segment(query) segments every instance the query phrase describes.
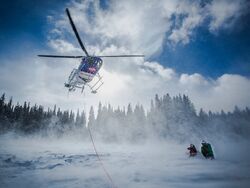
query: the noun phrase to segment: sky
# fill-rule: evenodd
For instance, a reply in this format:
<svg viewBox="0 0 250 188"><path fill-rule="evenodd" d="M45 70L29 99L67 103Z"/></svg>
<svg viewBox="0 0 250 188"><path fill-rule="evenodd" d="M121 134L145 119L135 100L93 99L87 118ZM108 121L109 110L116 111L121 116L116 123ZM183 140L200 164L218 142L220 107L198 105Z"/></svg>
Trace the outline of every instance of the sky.
<svg viewBox="0 0 250 188"><path fill-rule="evenodd" d="M246 0L174 0L144 1L122 0L118 1L108 0L101 1L85 0L65 0L37 1L21 0L11 1L3 0L0 4L0 67L0 92L13 97L15 102L29 101L33 104L40 104L46 107L51 107L55 104L64 109L84 109L92 105L96 106L100 100L104 105L110 103L115 106L125 106L129 103L135 104L139 103L148 106L156 93L162 95L167 93L171 95L186 94L195 104L197 111L201 108L214 111L232 111L236 105L241 108L250 107L250 57L249 53L250 45L250 3ZM72 69L78 66L80 60L39 58L36 54L83 55L72 30L65 12L65 7L69 8L76 26L89 53L94 55L145 54L145 58L104 58L104 65L100 72L104 80L104 84L95 96L87 88L82 95L80 91L69 94L63 85Z"/></svg>

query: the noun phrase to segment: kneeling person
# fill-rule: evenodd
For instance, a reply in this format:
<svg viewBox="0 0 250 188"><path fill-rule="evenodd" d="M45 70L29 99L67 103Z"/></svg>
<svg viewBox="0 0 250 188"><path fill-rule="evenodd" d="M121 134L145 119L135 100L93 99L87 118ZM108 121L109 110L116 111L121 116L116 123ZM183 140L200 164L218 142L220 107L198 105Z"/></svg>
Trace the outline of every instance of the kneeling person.
<svg viewBox="0 0 250 188"><path fill-rule="evenodd" d="M190 156L194 156L197 155L197 151L196 147L192 144L190 144L190 145L187 149L189 150L189 154Z"/></svg>
<svg viewBox="0 0 250 188"><path fill-rule="evenodd" d="M210 144L204 141L202 141L201 152L205 158L210 159L214 159L214 156L212 148Z"/></svg>

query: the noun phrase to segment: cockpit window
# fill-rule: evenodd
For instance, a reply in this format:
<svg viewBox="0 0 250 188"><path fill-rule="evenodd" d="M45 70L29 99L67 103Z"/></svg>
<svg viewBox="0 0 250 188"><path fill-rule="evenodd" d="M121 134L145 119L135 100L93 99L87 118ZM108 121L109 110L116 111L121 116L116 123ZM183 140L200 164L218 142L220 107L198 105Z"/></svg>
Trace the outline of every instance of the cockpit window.
<svg viewBox="0 0 250 188"><path fill-rule="evenodd" d="M102 64L102 60L100 58L92 57L86 57L88 58L84 58L82 61L81 66L80 64L80 69L81 71L93 74L96 74L100 68Z"/></svg>

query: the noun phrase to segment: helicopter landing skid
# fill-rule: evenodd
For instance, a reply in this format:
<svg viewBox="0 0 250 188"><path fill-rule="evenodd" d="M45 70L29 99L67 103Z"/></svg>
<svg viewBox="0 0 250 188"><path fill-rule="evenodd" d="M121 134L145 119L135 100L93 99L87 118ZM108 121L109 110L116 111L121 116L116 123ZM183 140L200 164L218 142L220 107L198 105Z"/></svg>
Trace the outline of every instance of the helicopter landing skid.
<svg viewBox="0 0 250 188"><path fill-rule="evenodd" d="M80 83L76 77L78 76L79 71L77 69L73 69L68 79L68 82L64 84L66 88L67 87L69 91L70 92L75 91L77 87L78 88L82 90L81 91L82 94L85 88L85 84L86 85L90 88L91 92L91 93L96 94L98 90L104 83L101 76L98 73L97 76L98 79L92 86L88 84L88 81L83 80L82 79Z"/></svg>
<svg viewBox="0 0 250 188"><path fill-rule="evenodd" d="M91 93L96 94L98 90L104 83L101 76L99 75L98 74L98 79L94 85L92 86L88 85L91 90Z"/></svg>
<svg viewBox="0 0 250 188"><path fill-rule="evenodd" d="M75 82L68 83L64 83L64 86L67 87L69 92L73 92L77 89L76 88L82 89L82 93L83 92L85 84L82 85L82 86L77 83L79 82L73 81Z"/></svg>

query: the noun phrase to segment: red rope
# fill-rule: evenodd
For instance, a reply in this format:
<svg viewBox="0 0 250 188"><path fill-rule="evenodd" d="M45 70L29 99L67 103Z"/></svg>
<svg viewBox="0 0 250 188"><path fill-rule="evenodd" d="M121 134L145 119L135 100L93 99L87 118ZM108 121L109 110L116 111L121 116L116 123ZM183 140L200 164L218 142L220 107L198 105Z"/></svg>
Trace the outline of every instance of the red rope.
<svg viewBox="0 0 250 188"><path fill-rule="evenodd" d="M106 169L97 151L93 138L90 128L89 126L88 129L87 127L92 143L93 147L95 151L97 157L103 169L103 170L111 184L111 187L116 188L116 187L110 175Z"/></svg>

